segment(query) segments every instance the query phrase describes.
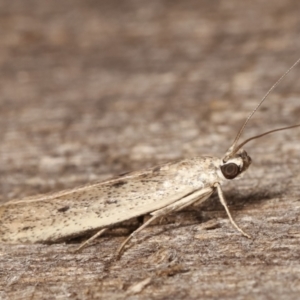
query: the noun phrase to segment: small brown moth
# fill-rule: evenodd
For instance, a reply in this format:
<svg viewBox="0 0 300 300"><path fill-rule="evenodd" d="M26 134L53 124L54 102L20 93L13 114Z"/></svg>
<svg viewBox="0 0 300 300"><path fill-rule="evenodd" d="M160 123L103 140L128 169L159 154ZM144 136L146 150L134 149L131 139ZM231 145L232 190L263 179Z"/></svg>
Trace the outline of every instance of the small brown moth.
<svg viewBox="0 0 300 300"><path fill-rule="evenodd" d="M221 183L227 180L232 180L247 170L251 163L251 159L242 147L250 141L276 131L284 130L300 126L300 124L272 130L248 139L238 145L238 141L248 122L270 93L289 72L300 62L299 58L269 90L245 121L238 133L232 145L221 160L216 157L202 156L169 163L143 171L132 172L117 178L51 194L41 195L20 200L11 201L0 206L0 243L45 243L61 241L86 234L93 231L100 230L94 236L80 246L78 250L92 240L99 236L110 227L135 217L150 214L152 217L128 237L119 248L118 254L120 254L130 239L156 219L174 211L178 211L190 205L200 204L212 195L213 191L217 190L219 198L233 226L243 235L250 238L234 221L229 210L221 188Z"/></svg>

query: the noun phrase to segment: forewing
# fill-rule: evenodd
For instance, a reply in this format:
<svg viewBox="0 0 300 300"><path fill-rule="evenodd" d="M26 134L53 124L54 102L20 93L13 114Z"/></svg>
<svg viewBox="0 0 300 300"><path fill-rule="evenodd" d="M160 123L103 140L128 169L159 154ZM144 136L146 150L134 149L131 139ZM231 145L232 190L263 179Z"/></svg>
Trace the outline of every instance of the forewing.
<svg viewBox="0 0 300 300"><path fill-rule="evenodd" d="M30 242L52 242L70 237L77 236L89 231L104 228L138 216L143 215L164 207L195 191L196 187L192 183L195 171L193 165L182 162L170 163L144 171L135 172L104 182L87 185L82 187L53 194L27 198L19 201L12 201L0 206L0 241L9 243Z"/></svg>

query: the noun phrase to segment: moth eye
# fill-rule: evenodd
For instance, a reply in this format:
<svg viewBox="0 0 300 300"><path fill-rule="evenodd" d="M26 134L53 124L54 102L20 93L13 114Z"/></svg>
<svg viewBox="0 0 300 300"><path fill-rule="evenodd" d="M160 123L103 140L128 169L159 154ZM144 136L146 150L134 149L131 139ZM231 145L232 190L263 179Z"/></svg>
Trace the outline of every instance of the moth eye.
<svg viewBox="0 0 300 300"><path fill-rule="evenodd" d="M229 179L233 179L234 178L240 173L238 165L237 165L234 163L228 163L230 164L226 164L222 166L221 165L221 170L225 178Z"/></svg>

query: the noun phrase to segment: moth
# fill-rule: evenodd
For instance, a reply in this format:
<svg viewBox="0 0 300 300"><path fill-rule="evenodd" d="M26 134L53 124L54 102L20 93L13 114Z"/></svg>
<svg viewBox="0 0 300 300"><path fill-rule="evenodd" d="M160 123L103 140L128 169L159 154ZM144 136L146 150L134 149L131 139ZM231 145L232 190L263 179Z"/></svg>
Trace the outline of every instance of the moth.
<svg viewBox="0 0 300 300"><path fill-rule="evenodd" d="M237 144L248 122L270 93L279 83L299 62L300 58L281 77L270 89L244 122L233 143L222 158L207 156L201 156L169 163L142 171L132 172L107 181L90 184L80 187L55 193L26 198L8 202L0 206L0 242L12 244L21 243L49 243L63 241L79 236L98 231L97 233L81 245L78 250L113 226L133 218L150 214L150 219L129 235L119 248L118 252L119 256L128 242L139 232L156 219L191 205L198 205L205 201L216 190L220 200L233 226L243 235L250 238L234 221L226 202L221 186L223 182L237 178L249 168L252 159L242 147L248 142L276 131L284 130L300 126L300 124L272 130L250 138L239 144Z"/></svg>

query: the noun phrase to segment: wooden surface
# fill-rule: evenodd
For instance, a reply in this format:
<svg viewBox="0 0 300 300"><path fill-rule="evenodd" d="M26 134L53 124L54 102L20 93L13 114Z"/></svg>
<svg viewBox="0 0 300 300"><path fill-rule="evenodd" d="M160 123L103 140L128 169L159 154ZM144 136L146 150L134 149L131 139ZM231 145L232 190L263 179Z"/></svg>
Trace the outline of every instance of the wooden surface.
<svg viewBox="0 0 300 300"><path fill-rule="evenodd" d="M222 156L232 141L241 123L270 86L300 55L300 35L299 1L163 1L116 1L0 0L0 199L1 203L26 196L63 189L106 178L125 171L142 169L166 161L195 155L210 154ZM71 253L78 243L46 245L0 245L0 299L235 299L299 299L300 287L300 190L299 186L300 129L282 132L248 144L246 149L253 159L253 164L243 179L227 184L224 188L232 213L240 226L254 237L249 241L233 229L215 195L200 209L179 213L143 231L136 244L132 243L119 261L113 261L115 251L126 236L126 230L107 235L79 253ZM244 138L278 127L299 123L300 109L299 65L271 96L246 129Z"/></svg>

